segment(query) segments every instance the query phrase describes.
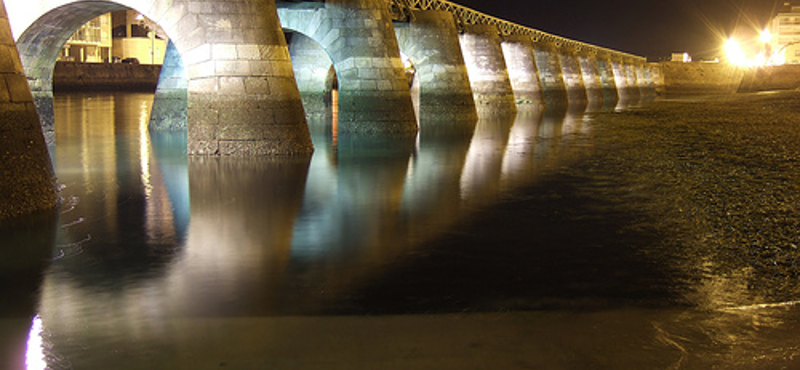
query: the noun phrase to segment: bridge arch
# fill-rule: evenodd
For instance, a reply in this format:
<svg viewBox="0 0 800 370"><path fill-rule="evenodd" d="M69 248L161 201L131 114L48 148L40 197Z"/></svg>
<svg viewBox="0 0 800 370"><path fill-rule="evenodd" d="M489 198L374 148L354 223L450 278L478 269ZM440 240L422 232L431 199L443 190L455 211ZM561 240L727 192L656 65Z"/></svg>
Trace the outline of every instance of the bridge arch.
<svg viewBox="0 0 800 370"><path fill-rule="evenodd" d="M339 90L339 124L338 129L340 133L364 133L415 134L417 129L408 83L404 71L386 2L382 0L331 0L324 3L309 2L305 3L284 3L278 12L282 27L286 30L302 34L318 43L330 57L337 75Z"/></svg>
<svg viewBox="0 0 800 370"><path fill-rule="evenodd" d="M335 108L334 94L338 91L338 78L333 61L324 48L316 41L302 33L289 31L285 32L293 67L304 108L306 116L312 131L325 130L332 121Z"/></svg>
<svg viewBox="0 0 800 370"><path fill-rule="evenodd" d="M52 71L62 44L86 21L109 11L133 9L159 24L171 38L186 67L188 79L188 153L194 155L279 155L308 154L313 150L289 56L285 39L281 31L274 2L266 1L223 0L199 2L179 2L168 0L116 0L112 1L46 0L9 3L8 14L24 67L40 111L52 121Z"/></svg>

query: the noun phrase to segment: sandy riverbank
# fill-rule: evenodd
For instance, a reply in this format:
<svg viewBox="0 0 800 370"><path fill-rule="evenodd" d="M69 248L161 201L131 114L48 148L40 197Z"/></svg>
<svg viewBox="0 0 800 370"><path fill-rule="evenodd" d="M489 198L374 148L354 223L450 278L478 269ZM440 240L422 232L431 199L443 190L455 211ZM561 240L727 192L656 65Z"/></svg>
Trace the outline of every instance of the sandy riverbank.
<svg viewBox="0 0 800 370"><path fill-rule="evenodd" d="M645 215L628 227L635 229L647 229L664 236L662 242L645 253L669 255L692 282L687 296L691 304L713 308L744 305L793 301L800 297L800 208L800 148L800 92L788 91L777 93L744 94L660 101L630 112L598 114L593 120L593 141L600 150L589 160L575 168L567 170L573 176L584 178L587 187L600 182L615 183L618 187L604 187L634 212ZM606 198L610 194L595 194Z"/></svg>

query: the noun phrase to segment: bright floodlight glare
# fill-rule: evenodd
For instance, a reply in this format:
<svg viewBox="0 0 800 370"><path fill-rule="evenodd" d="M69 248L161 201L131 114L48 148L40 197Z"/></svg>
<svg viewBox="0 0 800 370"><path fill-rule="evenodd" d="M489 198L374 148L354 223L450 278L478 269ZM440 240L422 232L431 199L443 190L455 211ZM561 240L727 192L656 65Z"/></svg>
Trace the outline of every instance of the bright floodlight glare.
<svg viewBox="0 0 800 370"><path fill-rule="evenodd" d="M766 29L765 29L761 31L759 38L760 41L765 44L770 42L772 38L772 35L770 31Z"/></svg>
<svg viewBox="0 0 800 370"><path fill-rule="evenodd" d="M726 42L724 47L726 56L729 62L730 63L737 66L743 66L747 65L747 59L743 50L740 44L734 39L730 37Z"/></svg>

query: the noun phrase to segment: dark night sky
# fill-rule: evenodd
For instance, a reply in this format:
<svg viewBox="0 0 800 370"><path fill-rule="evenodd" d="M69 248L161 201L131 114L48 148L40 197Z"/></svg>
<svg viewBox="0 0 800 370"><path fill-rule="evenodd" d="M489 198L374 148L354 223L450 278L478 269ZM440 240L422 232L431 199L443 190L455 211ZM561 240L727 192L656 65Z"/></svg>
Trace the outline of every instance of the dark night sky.
<svg viewBox="0 0 800 370"><path fill-rule="evenodd" d="M756 39L758 30L763 29L775 9L779 9L785 0L469 0L453 0L459 4L504 19L543 31L576 40L648 57L668 56L673 52L689 52L695 59L718 56L723 40L734 34L739 39Z"/></svg>

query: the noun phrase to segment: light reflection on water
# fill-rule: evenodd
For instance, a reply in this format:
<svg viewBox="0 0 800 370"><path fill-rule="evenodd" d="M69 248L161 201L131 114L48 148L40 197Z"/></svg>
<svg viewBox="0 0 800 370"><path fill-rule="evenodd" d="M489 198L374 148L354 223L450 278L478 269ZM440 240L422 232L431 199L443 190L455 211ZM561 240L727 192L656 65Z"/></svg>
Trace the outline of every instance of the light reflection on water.
<svg viewBox="0 0 800 370"><path fill-rule="evenodd" d="M55 161L59 182L65 186L62 196L74 203L62 213L54 255L57 259L47 270L40 288L39 316L33 322L30 339L43 338L45 343L29 345L47 348L51 368L179 369L210 368L322 368L348 364L348 368L386 368L392 359L421 368L438 368L442 364L471 369L477 361L495 367L594 368L703 368L710 364L748 365L748 345L766 354L760 333L767 330L788 338L787 328L799 327L775 310L786 307L713 313L688 311L680 307L661 309L620 308L587 313L560 311L463 314L431 306L427 312L440 315L373 316L350 310L371 283L384 272L402 269L408 258L429 253L420 246L429 246L465 219L480 217L481 210L546 176L548 171L584 158L591 150L591 121L580 112L524 111L512 120L481 119L472 135L425 132L424 123L419 138L408 140L381 140L315 133L315 156L297 159L186 157L185 133L147 134L146 125L152 94L73 94L57 96ZM786 354L786 338L774 352ZM428 362L402 362L428 356ZM339 312L354 316L326 316Z"/></svg>

